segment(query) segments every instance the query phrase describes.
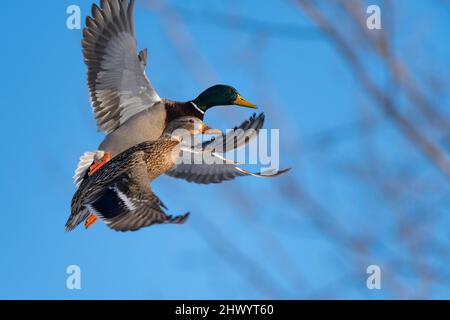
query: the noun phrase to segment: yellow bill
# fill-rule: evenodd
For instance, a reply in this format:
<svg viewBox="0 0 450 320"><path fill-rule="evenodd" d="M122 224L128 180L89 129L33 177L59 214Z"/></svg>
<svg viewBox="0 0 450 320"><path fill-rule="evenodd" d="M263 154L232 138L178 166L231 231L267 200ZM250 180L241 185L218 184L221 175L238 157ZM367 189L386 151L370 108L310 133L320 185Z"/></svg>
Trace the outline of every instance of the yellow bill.
<svg viewBox="0 0 450 320"><path fill-rule="evenodd" d="M238 95L238 96L234 102L235 105L251 108L257 109L257 106L254 104L250 102L245 99L240 95Z"/></svg>

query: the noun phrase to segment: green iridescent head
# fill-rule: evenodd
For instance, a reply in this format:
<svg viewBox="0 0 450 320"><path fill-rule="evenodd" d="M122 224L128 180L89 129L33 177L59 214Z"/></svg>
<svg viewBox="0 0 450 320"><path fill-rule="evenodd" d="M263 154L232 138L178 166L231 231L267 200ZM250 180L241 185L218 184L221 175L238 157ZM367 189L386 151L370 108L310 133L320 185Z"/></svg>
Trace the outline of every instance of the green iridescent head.
<svg viewBox="0 0 450 320"><path fill-rule="evenodd" d="M235 88L227 85L216 85L209 88L199 95L196 99L192 101L198 108L205 112L210 108L215 106L228 105L235 105L250 108L258 108L254 104L244 99Z"/></svg>

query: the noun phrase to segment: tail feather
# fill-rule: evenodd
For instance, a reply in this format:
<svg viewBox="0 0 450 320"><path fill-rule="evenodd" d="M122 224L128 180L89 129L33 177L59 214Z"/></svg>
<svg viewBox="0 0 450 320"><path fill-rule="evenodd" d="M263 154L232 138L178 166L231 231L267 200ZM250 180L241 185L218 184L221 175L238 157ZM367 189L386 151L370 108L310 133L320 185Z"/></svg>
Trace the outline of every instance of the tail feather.
<svg viewBox="0 0 450 320"><path fill-rule="evenodd" d="M75 175L73 176L74 184L76 185L77 189L81 184L85 178L90 167L93 163L95 160L100 159L104 156L104 151L96 151L94 152L86 152L81 156L77 167L75 171Z"/></svg>
<svg viewBox="0 0 450 320"><path fill-rule="evenodd" d="M66 231L69 232L73 230L81 223L88 218L89 214L89 212L87 208L83 208L80 213L79 211L73 212L73 210L68 220L66 223L65 228Z"/></svg>

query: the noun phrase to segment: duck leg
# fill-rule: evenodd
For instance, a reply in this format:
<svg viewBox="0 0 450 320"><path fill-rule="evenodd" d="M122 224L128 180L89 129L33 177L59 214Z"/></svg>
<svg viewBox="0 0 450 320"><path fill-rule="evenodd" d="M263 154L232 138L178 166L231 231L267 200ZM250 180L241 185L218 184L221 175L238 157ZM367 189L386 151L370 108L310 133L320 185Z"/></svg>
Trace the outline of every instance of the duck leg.
<svg viewBox="0 0 450 320"><path fill-rule="evenodd" d="M102 158L98 160L95 160L93 164L90 167L88 174L88 176L91 176L109 161L110 161L111 157L111 156L110 152L105 152ZM85 222L85 228L87 229L91 227L98 219L95 215L89 212L90 215L88 217Z"/></svg>
<svg viewBox="0 0 450 320"><path fill-rule="evenodd" d="M94 160L94 162L90 167L88 175L91 176L109 161L111 160L111 156L110 152L104 152L104 154L102 158L97 160L98 159Z"/></svg>
<svg viewBox="0 0 450 320"><path fill-rule="evenodd" d="M88 213L90 214L86 220L85 223L85 228L87 229L91 227L97 220L97 218L93 213L92 215L89 211Z"/></svg>

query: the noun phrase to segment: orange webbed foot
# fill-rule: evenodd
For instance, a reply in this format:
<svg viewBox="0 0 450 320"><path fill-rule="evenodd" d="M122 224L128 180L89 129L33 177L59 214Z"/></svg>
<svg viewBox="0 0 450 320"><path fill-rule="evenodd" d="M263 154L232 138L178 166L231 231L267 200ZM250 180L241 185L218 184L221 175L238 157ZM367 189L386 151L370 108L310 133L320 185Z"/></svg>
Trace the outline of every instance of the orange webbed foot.
<svg viewBox="0 0 450 320"><path fill-rule="evenodd" d="M85 224L85 228L87 229L91 227L97 220L97 218L94 214L90 214L88 218L86 219Z"/></svg>
<svg viewBox="0 0 450 320"><path fill-rule="evenodd" d="M90 167L90 169L88 175L91 176L103 166L109 161L111 160L111 156L110 152L105 152L103 158L99 160L94 162Z"/></svg>

